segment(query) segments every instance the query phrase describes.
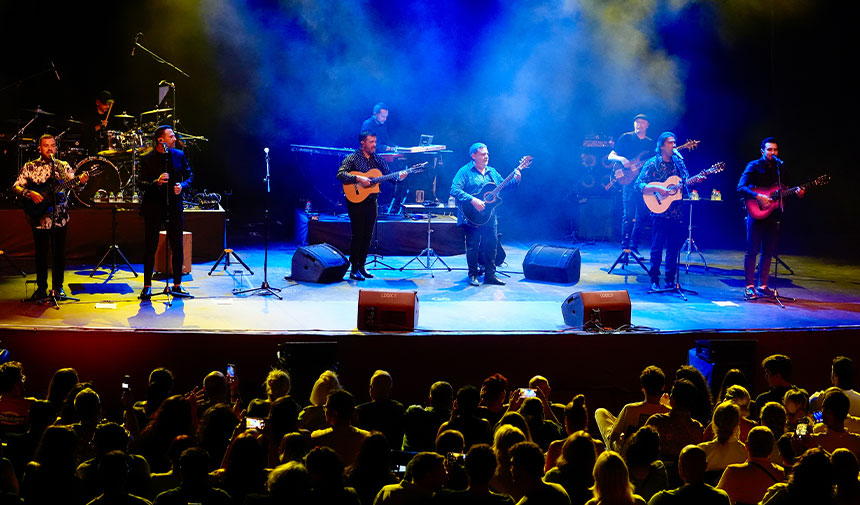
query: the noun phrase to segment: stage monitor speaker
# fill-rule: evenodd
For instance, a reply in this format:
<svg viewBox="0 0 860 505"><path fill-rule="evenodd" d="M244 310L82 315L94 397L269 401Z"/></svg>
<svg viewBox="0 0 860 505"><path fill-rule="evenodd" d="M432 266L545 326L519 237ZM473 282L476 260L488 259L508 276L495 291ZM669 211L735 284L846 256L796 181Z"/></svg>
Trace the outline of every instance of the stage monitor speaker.
<svg viewBox="0 0 860 505"><path fill-rule="evenodd" d="M565 323L570 326L581 328L592 321L596 322L600 327L614 329L630 324L631 318L631 304L628 292L624 289L619 291L577 292L570 295L562 304L562 312Z"/></svg>
<svg viewBox="0 0 860 505"><path fill-rule="evenodd" d="M345 255L336 248L326 243L298 247L292 258L290 278L297 281L306 281L320 283L331 283L341 281L350 265Z"/></svg>
<svg viewBox="0 0 860 505"><path fill-rule="evenodd" d="M536 244L529 249L523 261L523 268L524 276L528 279L557 283L574 284L578 282L580 278L581 258L579 248L567 248Z"/></svg>
<svg viewBox="0 0 860 505"><path fill-rule="evenodd" d="M419 311L419 304L417 291L401 291L367 290L359 290L357 326L359 330L375 331L394 330L413 330L418 323Z"/></svg>

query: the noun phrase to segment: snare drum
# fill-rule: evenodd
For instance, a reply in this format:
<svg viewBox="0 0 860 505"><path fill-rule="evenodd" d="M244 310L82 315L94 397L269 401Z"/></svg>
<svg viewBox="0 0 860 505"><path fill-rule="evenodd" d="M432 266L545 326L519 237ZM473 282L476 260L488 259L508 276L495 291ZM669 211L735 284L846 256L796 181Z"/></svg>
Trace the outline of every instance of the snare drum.
<svg viewBox="0 0 860 505"><path fill-rule="evenodd" d="M73 194L72 201L75 205L85 207L93 207L93 197L99 190L103 190L108 193L116 193L120 191L122 184L120 173L116 166L110 161L102 157L96 156L86 158L80 161L76 166L76 174L86 171L90 171L97 168L101 169L99 173L90 176L86 184L83 188L78 188Z"/></svg>

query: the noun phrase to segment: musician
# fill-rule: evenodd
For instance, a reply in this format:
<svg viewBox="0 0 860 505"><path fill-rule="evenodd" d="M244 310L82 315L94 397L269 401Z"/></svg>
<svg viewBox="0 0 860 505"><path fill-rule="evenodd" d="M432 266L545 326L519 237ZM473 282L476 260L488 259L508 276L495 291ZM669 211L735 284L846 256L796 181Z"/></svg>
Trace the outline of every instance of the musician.
<svg viewBox="0 0 860 505"><path fill-rule="evenodd" d="M92 155L107 148L107 133L109 126L114 100L110 91L102 90L95 96L95 109L90 113L89 122L92 128L89 134L89 148Z"/></svg>
<svg viewBox="0 0 860 505"><path fill-rule="evenodd" d="M376 136L377 150L383 152L394 151L395 147L389 145L388 131L386 123L389 113L388 107L385 103L379 102L373 108L372 115L364 121L359 132L370 132Z"/></svg>
<svg viewBox="0 0 860 505"><path fill-rule="evenodd" d="M662 253L665 247L665 288L676 288L676 277L680 250L685 240L685 228L681 201L675 200L664 213L651 213L652 221L652 235L650 255L650 265L651 291L659 290L660 270ZM679 176L683 183L689 176L682 158L675 153L676 139L672 132L663 132L657 139L657 155L649 159L644 165L636 182L638 189L644 194L653 194L660 198L668 197L668 193L664 188L657 184L672 176Z"/></svg>
<svg viewBox="0 0 860 505"><path fill-rule="evenodd" d="M58 192L55 203L45 214L38 216L28 215L33 232L35 251L36 275L36 289L31 298L37 300L47 298L47 280L48 256L53 252L52 286L51 296L55 298L66 297L63 289L65 261L65 242L69 217L68 200L64 192ZM57 150L55 137L47 134L40 137L38 149L40 157L25 164L19 174L13 188L14 192L36 204L42 203L45 198L51 198L50 192L55 190L49 187L40 191L33 189L33 185L40 185L50 182L53 177L54 183L72 180L75 176L73 169L67 162L55 159ZM84 172L78 179L82 185L88 180L88 174ZM52 252L49 245L53 236L54 247Z"/></svg>
<svg viewBox="0 0 860 505"><path fill-rule="evenodd" d="M744 259L744 269L746 285L743 296L748 299L756 297L755 282L756 274L755 269L756 257L761 249L761 257L758 269L759 284L758 291L767 296L774 294L768 286L769 274L772 259L777 253L779 226L782 209L781 202L776 202L780 205L764 219L754 219L751 215L746 215L746 233L747 243ZM778 157L778 144L775 138L769 137L762 140L760 145L761 157L748 163L739 181L737 190L743 199L756 199L763 208L775 202L768 196L754 192L753 188L765 188L781 183L782 162ZM797 192L797 197L804 197L805 189L801 187Z"/></svg>
<svg viewBox="0 0 860 505"><path fill-rule="evenodd" d="M639 156L652 150L653 140L646 135L650 124L645 114L638 114L633 119L633 130L622 134L615 143L613 149L608 156L609 160L620 163L626 170L631 170L635 161ZM638 254L638 244L643 226L642 219L646 216L648 211L644 204L636 184L631 183L622 186L622 250L631 250ZM620 178L623 172L619 170L615 173L615 178Z"/></svg>
<svg viewBox="0 0 860 505"><path fill-rule="evenodd" d="M154 149L142 157L139 166L139 186L143 191L141 211L145 224L144 285L139 298L144 301L149 300L152 295L151 289L155 258L161 226L166 220L166 235L172 255L173 283L169 293L176 297L183 298L193 297L181 285L184 252L182 242L184 221L182 191L191 186L193 179L192 170L183 152L174 148L176 144L176 135L169 125L161 125L155 131L153 137Z"/></svg>
<svg viewBox="0 0 860 505"><path fill-rule="evenodd" d="M348 201L346 203L351 225L350 261L351 265L350 279L360 281L374 277L364 267L369 250L378 210L377 203L377 193L371 193L363 201L356 203ZM358 184L365 188L371 187L372 183L368 177L361 175L354 175L349 172L358 172L365 173L373 169L378 169L384 174L389 174L389 169L385 160L376 154L377 142L377 136L370 131L365 130L360 133L359 137L360 147L344 159L336 175L337 179L344 184ZM406 172L402 172L398 180L402 180L407 176Z"/></svg>
<svg viewBox="0 0 860 505"><path fill-rule="evenodd" d="M506 284L495 276L497 243L497 220L495 213L485 225L477 226L467 221L462 211L458 207L458 225L465 231L466 255L468 267L468 284L478 287L479 255L484 267L484 284L497 285ZM470 148L471 161L460 168L453 179L450 195L462 204L470 205L479 211L483 211L486 203L476 196L487 183L501 184L503 178L496 169L488 165L489 157L487 145L481 142L473 144ZM521 178L520 170L515 170L514 182L518 184Z"/></svg>

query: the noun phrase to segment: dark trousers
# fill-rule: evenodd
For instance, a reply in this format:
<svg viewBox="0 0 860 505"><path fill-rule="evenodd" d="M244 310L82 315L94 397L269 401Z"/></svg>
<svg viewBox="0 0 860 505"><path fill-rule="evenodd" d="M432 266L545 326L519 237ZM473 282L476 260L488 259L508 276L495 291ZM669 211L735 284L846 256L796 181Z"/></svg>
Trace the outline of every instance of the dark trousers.
<svg viewBox="0 0 860 505"><path fill-rule="evenodd" d="M686 229L683 222L672 219L653 217L652 222L652 237L650 255L650 277L653 284L659 282L661 261L665 248L665 282L674 284L678 268L678 259L680 251L686 238Z"/></svg>
<svg viewBox="0 0 860 505"><path fill-rule="evenodd" d="M182 243L184 224L182 212L171 212L169 220L166 224L167 240L172 256L173 281L176 286L181 283L184 258L184 252ZM145 246L144 255L144 286L151 286L155 260L159 237L159 233L165 220L163 215L144 215Z"/></svg>
<svg viewBox="0 0 860 505"><path fill-rule="evenodd" d="M373 236L373 232L378 212L376 195L371 195L366 199L359 203L347 202L347 208L351 226L350 259L351 267L353 271L364 269Z"/></svg>
<svg viewBox="0 0 860 505"><path fill-rule="evenodd" d="M746 221L747 246L744 257L744 269L746 285L750 286L755 284L755 275L756 257L760 250L761 254L759 266L760 285L767 286L772 259L777 253L778 242L779 222L776 212L764 219L757 220L747 216Z"/></svg>
<svg viewBox="0 0 860 505"><path fill-rule="evenodd" d="M62 289L64 281L65 259L65 247L67 227L63 226L52 229L41 229L33 228L33 232L35 251L36 281L38 290L46 291L48 287L48 276L47 272L49 259L53 252L52 263L52 289L57 290ZM53 251L51 247L51 241L53 237Z"/></svg>
<svg viewBox="0 0 860 505"><path fill-rule="evenodd" d="M464 224L463 229L465 234L466 256L469 276L477 276L478 272L479 258L485 270L485 278L495 276L496 266L495 262L497 249L497 225L495 216L490 222L482 226L477 227Z"/></svg>
<svg viewBox="0 0 860 505"><path fill-rule="evenodd" d="M640 240L643 227L643 219L649 215L647 208L645 207L641 192L637 190L634 182L622 187L622 248L638 248L638 244Z"/></svg>

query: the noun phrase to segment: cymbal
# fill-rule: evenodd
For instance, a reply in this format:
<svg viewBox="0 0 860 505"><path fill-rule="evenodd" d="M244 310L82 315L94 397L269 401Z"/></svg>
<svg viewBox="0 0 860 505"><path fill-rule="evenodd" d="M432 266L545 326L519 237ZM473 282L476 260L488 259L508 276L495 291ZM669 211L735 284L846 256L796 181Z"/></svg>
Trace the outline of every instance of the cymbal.
<svg viewBox="0 0 860 505"><path fill-rule="evenodd" d="M56 114L52 113L51 113L44 110L37 106L37 108L33 109L24 109L25 112L31 112L36 114L47 115L52 116Z"/></svg>
<svg viewBox="0 0 860 505"><path fill-rule="evenodd" d="M67 125L68 124L80 125L84 125L87 123L78 120L72 119L74 118L70 118L66 120Z"/></svg>
<svg viewBox="0 0 860 505"><path fill-rule="evenodd" d="M122 154L126 154L126 151L120 150L104 150L97 153L100 156L113 156Z"/></svg>
<svg viewBox="0 0 860 505"><path fill-rule="evenodd" d="M153 114L156 113L168 112L173 110L173 108L163 108L159 109L156 109L148 111L141 113L141 115Z"/></svg>
<svg viewBox="0 0 860 505"><path fill-rule="evenodd" d="M117 118L123 118L125 119L134 118L134 116L128 114L124 112L125 113L115 115L114 117Z"/></svg>

